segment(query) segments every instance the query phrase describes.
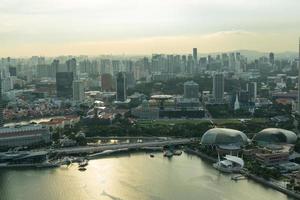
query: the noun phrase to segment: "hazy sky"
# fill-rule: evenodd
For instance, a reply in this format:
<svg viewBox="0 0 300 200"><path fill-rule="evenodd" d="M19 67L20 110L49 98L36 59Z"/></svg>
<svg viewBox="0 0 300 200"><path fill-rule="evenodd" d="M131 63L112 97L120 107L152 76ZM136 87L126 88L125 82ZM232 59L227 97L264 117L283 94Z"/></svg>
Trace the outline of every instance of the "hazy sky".
<svg viewBox="0 0 300 200"><path fill-rule="evenodd" d="M199 52L206 52L227 51L239 49L246 49L264 51L296 51L298 38L300 34L300 0L0 0L0 56L58 55L63 54L89 54L93 55L102 54L149 54L154 52L171 53L190 53L192 47L197 47Z"/></svg>

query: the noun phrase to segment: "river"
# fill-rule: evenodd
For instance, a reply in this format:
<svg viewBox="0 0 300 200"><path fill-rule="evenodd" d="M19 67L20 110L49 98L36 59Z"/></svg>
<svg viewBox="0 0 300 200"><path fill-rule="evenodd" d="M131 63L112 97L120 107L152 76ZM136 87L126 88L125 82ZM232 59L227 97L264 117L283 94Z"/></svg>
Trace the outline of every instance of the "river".
<svg viewBox="0 0 300 200"><path fill-rule="evenodd" d="M184 154L169 159L162 156L162 153L155 153L155 158L150 158L149 154L143 153L135 153L114 157L104 158L90 161L85 172L78 171L78 166L74 164L69 167L62 167L53 169L25 170L0 170L0 199L3 200L285 200L289 199L286 195L256 183L251 180L241 180L237 182L231 180L229 175L222 174L212 168L211 164L206 162L195 156Z"/></svg>

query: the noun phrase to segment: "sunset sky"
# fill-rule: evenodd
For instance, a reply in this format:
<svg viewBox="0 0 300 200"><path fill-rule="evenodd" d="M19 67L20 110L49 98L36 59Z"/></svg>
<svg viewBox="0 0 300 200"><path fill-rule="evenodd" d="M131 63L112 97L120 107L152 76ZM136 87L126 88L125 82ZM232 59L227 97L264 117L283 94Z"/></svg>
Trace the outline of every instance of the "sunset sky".
<svg viewBox="0 0 300 200"><path fill-rule="evenodd" d="M199 52L211 52L228 51L242 49L279 52L284 51L297 51L297 44L300 33L300 0L180 0L0 0L0 57L11 56L20 56L43 55L47 56L88 54L92 55L107 54L150 54L154 52L169 53L189 53L193 47L197 47Z"/></svg>

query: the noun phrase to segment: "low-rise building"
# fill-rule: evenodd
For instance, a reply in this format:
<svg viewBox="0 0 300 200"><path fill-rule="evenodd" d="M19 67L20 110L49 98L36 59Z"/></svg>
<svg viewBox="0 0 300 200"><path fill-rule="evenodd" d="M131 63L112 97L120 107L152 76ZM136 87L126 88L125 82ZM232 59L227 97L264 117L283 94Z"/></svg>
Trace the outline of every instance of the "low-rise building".
<svg viewBox="0 0 300 200"><path fill-rule="evenodd" d="M26 125L28 126L12 127L8 127L0 128L0 148L6 148L24 146L28 146L40 144L46 144L51 142L51 134L48 128L44 126L38 125Z"/></svg>

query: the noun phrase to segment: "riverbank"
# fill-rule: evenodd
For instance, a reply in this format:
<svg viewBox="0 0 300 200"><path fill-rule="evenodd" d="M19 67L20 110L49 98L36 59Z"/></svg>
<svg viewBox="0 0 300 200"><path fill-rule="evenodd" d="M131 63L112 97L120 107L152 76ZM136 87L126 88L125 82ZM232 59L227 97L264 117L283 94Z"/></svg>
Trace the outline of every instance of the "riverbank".
<svg viewBox="0 0 300 200"><path fill-rule="evenodd" d="M266 180L253 174L246 174L244 175L251 179L263 185L270 187L287 195L296 199L300 199L300 194L294 192L280 186L276 184Z"/></svg>
<svg viewBox="0 0 300 200"><path fill-rule="evenodd" d="M288 196L289 196L296 199L300 199L300 194L294 192L280 186L276 184L266 180L253 174L249 173L241 173L245 176L256 182L269 187L285 194ZM213 163L217 162L217 159L207 155L201 152L193 150L189 148L186 148L185 151L186 153L196 155L203 159Z"/></svg>
<svg viewBox="0 0 300 200"><path fill-rule="evenodd" d="M185 148L185 150L184 150L186 153L196 155L203 159L204 159L213 163L217 162L218 161L217 159L207 155L201 152L193 150L189 148Z"/></svg>

